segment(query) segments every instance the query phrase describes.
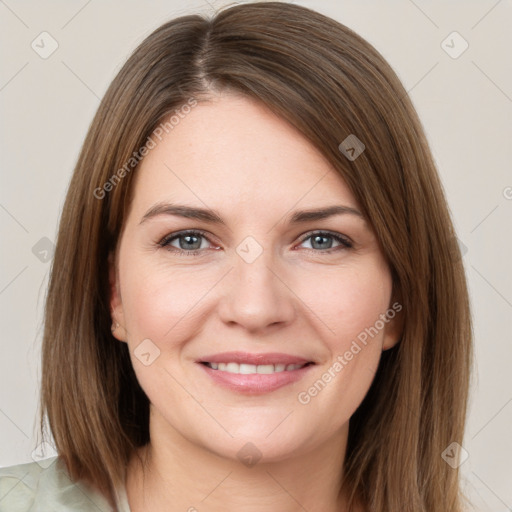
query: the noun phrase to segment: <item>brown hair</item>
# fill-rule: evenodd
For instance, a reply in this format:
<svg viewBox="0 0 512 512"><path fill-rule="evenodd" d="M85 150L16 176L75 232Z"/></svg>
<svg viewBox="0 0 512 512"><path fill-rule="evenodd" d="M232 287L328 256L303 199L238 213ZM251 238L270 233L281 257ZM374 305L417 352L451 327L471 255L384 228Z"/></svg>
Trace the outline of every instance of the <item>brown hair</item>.
<svg viewBox="0 0 512 512"><path fill-rule="evenodd" d="M108 257L115 251L127 211L135 171L125 167L160 123L191 98L207 98L216 91L230 89L260 101L290 123L320 150L349 186L375 232L392 271L394 290L403 306L404 324L401 342L382 354L380 365L367 396L351 418L343 484L354 504L360 500L368 511L458 512L462 509L458 469L452 469L440 455L454 441L462 444L467 405L472 351L472 332L465 275L444 194L423 130L408 95L390 66L370 44L341 24L307 8L280 2L247 3L222 10L211 19L192 14L170 21L153 32L134 52L111 84L90 127L73 174L62 215L47 297L43 346L42 403L41 422L46 414L57 448L73 479L85 479L108 494L123 481L126 464L135 449L149 442L149 403L135 376L126 345L112 337L109 306ZM350 161L337 146L352 133L367 147L357 159ZM123 178L98 194L124 165Z"/></svg>

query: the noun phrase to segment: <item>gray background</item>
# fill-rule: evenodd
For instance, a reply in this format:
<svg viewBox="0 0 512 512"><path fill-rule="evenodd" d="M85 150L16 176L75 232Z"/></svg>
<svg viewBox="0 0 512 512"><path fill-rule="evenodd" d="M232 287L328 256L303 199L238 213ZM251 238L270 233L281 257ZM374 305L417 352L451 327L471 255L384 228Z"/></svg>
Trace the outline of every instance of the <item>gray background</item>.
<svg viewBox="0 0 512 512"><path fill-rule="evenodd" d="M512 511L512 441L510 436L512 421L511 323L512 313L511 236L512 202L511 141L512 89L512 5L509 0L437 1L408 0L336 1L295 1L295 3L311 7L349 26L373 44L393 66L408 91L423 121L446 191L461 245L470 288L476 339L476 368L465 447L469 456L462 465L466 489L479 511ZM103 93L131 51L155 28L174 16L199 11L208 13L229 2L180 1L30 1L0 0L0 61L1 157L0 223L2 243L0 285L1 336L0 383L0 467L38 459L37 417L41 324L52 246L65 193L81 144ZM50 49L54 39L59 48L44 59ZM470 46L460 55L465 40Z"/></svg>

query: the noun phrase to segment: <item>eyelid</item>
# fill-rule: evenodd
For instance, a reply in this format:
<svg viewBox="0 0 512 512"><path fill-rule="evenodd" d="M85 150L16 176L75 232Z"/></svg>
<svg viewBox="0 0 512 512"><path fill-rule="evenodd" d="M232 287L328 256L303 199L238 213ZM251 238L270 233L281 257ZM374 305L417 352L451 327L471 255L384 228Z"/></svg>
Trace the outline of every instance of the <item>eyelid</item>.
<svg viewBox="0 0 512 512"><path fill-rule="evenodd" d="M213 245L214 243L210 238L209 233L200 229L187 229L174 232L169 234L163 237L158 243L159 246L166 249L169 247L172 247L172 249L167 249L173 252L180 253L185 253L191 255L199 253L204 251L204 249L199 249L186 251L181 249L170 246L170 242L183 236L188 235L198 235L206 239L209 243Z"/></svg>
<svg viewBox="0 0 512 512"><path fill-rule="evenodd" d="M202 237L208 241L208 243L213 244L208 233L200 229L186 229L171 233L162 238L158 243L159 246L177 254L196 255L205 251L205 249L185 250L170 246L170 242L183 236L188 235L197 235ZM340 245L336 247L332 247L324 250L319 250L304 248L307 252L312 252L316 254L330 253L342 249L348 249L353 248L353 241L348 237L340 233L327 230L318 229L316 230L310 231L300 236L299 245L303 243L310 238L316 235L326 235L331 237L337 241Z"/></svg>
<svg viewBox="0 0 512 512"><path fill-rule="evenodd" d="M208 239L207 233L205 231L198 229L183 229L185 230L181 230L174 232L170 233L164 236L158 243L161 244L167 243L172 240L181 236L183 236L189 234L198 234Z"/></svg>
<svg viewBox="0 0 512 512"><path fill-rule="evenodd" d="M353 241L348 237L340 233L328 230L322 229L310 231L301 236L300 240L300 244L312 237L316 235L327 235L333 238L339 242L341 246L348 249L353 247ZM306 249L317 253L327 253L334 250L338 249L339 247L322 250Z"/></svg>

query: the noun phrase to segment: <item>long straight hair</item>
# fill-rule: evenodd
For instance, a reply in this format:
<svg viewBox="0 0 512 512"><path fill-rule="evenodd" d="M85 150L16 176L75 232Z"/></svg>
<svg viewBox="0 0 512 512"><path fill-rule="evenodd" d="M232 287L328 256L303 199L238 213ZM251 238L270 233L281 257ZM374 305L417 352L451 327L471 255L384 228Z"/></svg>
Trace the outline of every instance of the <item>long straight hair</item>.
<svg viewBox="0 0 512 512"><path fill-rule="evenodd" d="M46 416L59 453L74 480L85 479L109 496L124 481L126 466L135 449L149 443L149 403L134 374L127 347L112 336L109 306L108 259L114 252L128 209L137 162L131 160L159 125L190 100L207 99L220 90L232 90L261 102L292 125L324 155L348 185L375 232L392 273L394 292L399 295L405 320L400 343L384 352L370 390L351 419L342 486L350 497L351 510L359 501L371 512L460 512L463 504L458 470L445 462L440 454L453 442L463 443L472 355L472 330L465 274L446 200L424 132L410 99L391 67L370 44L340 23L305 7L279 2L255 2L230 7L209 18L198 15L184 16L163 24L140 44L110 85L91 124L76 165L62 213L46 303L42 361L41 424ZM363 154L352 160L338 148L349 135L354 135L366 146Z"/></svg>

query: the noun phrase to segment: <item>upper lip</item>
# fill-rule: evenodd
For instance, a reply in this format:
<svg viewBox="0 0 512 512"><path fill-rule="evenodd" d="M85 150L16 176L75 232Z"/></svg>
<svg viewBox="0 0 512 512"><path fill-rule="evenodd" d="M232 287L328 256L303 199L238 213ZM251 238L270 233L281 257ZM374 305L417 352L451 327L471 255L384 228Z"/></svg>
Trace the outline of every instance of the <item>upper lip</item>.
<svg viewBox="0 0 512 512"><path fill-rule="evenodd" d="M213 354L200 359L196 362L205 363L223 363L234 362L240 364L267 365L274 364L302 364L313 363L313 361L301 357L283 353L252 353L235 351L233 352L228 352Z"/></svg>

